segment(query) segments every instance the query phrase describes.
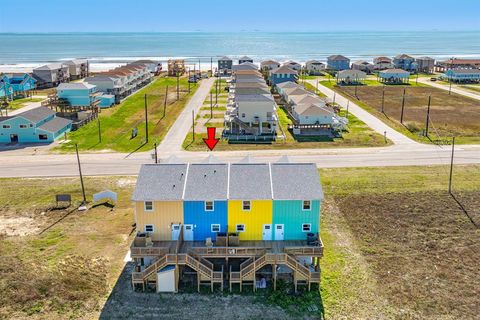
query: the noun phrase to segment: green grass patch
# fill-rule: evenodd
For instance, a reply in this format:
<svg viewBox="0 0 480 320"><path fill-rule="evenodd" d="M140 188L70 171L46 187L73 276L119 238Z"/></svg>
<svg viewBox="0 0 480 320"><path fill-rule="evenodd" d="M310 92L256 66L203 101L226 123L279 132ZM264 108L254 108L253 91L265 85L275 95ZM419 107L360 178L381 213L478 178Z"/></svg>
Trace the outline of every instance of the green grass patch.
<svg viewBox="0 0 480 320"><path fill-rule="evenodd" d="M21 99L17 99L8 102L8 109L11 110L16 110L26 106L29 102L30 103L40 102L44 100L43 98L19 98Z"/></svg>
<svg viewBox="0 0 480 320"><path fill-rule="evenodd" d="M176 78L169 78L163 77L155 79L153 83L130 96L119 105L110 109L102 110L100 117L101 134L102 142L99 141L97 121L93 121L74 132L68 133L68 138L71 142L63 144L54 150L65 152L74 152L74 143L78 143L79 149L84 151L111 150L123 152L144 151L153 148L153 143L160 143L199 85L191 85L191 93L187 93L188 87L187 79L180 78L180 100L176 100ZM148 118L148 126L149 142L145 143L146 134L144 98L147 94ZM168 92L167 105L164 110L165 90L168 85ZM138 134L135 138L131 138L131 133L134 128L138 128Z"/></svg>

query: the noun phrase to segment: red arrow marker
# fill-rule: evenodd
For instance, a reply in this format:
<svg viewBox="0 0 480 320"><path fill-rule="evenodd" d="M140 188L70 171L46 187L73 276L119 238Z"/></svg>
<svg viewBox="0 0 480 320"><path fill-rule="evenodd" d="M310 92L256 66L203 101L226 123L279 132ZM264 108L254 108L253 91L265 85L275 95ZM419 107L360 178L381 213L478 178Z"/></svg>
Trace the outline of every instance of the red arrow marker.
<svg viewBox="0 0 480 320"><path fill-rule="evenodd" d="M208 127L207 130L207 137L209 138L203 138L203 139L205 143L212 152L219 140L215 138L216 128L214 127Z"/></svg>

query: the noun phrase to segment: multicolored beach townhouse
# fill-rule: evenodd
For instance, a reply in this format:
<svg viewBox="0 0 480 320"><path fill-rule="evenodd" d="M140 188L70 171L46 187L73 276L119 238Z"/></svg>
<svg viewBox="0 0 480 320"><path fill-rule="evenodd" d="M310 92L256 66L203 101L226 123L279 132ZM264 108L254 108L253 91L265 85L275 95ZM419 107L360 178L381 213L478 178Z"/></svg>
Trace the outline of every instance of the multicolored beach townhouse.
<svg viewBox="0 0 480 320"><path fill-rule="evenodd" d="M158 292L175 291L193 275L199 287L204 284L210 285L212 290L217 283L223 291L224 284L229 286L231 291L233 285L252 285L254 290L270 284L275 288L277 280L281 278L294 283L296 291L298 284L310 285L320 281L319 259L323 254L323 246L320 236L320 210L323 193L316 165L311 163L247 163L210 163L187 164L183 163L147 164L142 166L133 196L137 234L132 244L130 253L135 265L132 275L132 287L155 288Z"/></svg>

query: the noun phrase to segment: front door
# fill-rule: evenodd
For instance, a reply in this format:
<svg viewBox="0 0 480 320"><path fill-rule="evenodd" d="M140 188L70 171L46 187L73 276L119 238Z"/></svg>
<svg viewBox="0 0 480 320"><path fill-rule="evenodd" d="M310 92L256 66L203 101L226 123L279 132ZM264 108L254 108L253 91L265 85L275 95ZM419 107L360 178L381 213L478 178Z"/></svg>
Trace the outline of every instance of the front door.
<svg viewBox="0 0 480 320"><path fill-rule="evenodd" d="M284 225L282 224L276 224L275 227L275 240L284 240Z"/></svg>
<svg viewBox="0 0 480 320"><path fill-rule="evenodd" d="M191 224L188 224L184 225L184 241L193 241L193 225Z"/></svg>
<svg viewBox="0 0 480 320"><path fill-rule="evenodd" d="M180 232L180 224L173 224L172 227L172 240L174 240L174 241L178 240L178 239Z"/></svg>
<svg viewBox="0 0 480 320"><path fill-rule="evenodd" d="M264 224L263 227L263 235L262 239L265 240L272 240L272 225L270 224Z"/></svg>
<svg viewBox="0 0 480 320"><path fill-rule="evenodd" d="M18 143L18 135L16 134L10 134L10 137L11 143Z"/></svg>

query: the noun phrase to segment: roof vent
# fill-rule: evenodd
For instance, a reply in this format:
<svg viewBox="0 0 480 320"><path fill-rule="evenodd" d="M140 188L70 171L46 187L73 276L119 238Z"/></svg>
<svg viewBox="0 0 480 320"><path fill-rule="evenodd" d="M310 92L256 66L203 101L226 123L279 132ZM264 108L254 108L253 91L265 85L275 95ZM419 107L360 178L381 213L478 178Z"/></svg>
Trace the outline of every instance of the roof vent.
<svg viewBox="0 0 480 320"><path fill-rule="evenodd" d="M176 187L174 183L173 188L175 188Z"/></svg>
<svg viewBox="0 0 480 320"><path fill-rule="evenodd" d="M208 177L207 176L207 174L204 174L204 178Z"/></svg>

